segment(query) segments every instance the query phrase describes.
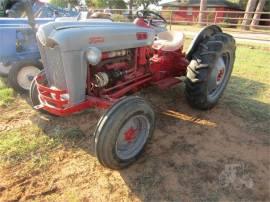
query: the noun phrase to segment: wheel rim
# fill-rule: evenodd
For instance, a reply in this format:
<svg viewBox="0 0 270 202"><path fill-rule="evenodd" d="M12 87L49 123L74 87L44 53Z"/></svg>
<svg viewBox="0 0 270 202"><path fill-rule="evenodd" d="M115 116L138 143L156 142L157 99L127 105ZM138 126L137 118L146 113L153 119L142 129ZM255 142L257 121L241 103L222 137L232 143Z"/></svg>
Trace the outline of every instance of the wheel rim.
<svg viewBox="0 0 270 202"><path fill-rule="evenodd" d="M41 70L34 66L26 66L22 68L21 69L18 73L17 77L17 81L20 87L21 87L26 90L29 90L31 83L34 78L40 71Z"/></svg>
<svg viewBox="0 0 270 202"><path fill-rule="evenodd" d="M141 115L137 115L135 116L130 118L123 126L120 130L119 135L116 142L116 153L119 159L126 160L135 157L143 148L148 138L150 131L150 123L148 119L145 116Z"/></svg>
<svg viewBox="0 0 270 202"><path fill-rule="evenodd" d="M209 81L208 84L208 98L213 99L215 99L222 91L227 79L229 70L230 58L229 53L224 53L218 58L210 75Z"/></svg>

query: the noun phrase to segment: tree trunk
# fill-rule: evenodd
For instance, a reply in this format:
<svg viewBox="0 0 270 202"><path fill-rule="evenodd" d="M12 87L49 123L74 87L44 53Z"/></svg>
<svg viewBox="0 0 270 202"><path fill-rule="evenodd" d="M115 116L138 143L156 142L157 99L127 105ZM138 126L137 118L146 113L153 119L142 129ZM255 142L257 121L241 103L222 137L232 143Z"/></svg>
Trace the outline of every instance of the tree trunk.
<svg viewBox="0 0 270 202"><path fill-rule="evenodd" d="M244 17L242 24L242 29L247 30L249 29L249 26L251 22L251 19L253 15L253 13L248 13L250 12L254 12L256 6L257 0L249 0L247 5Z"/></svg>
<svg viewBox="0 0 270 202"><path fill-rule="evenodd" d="M207 0L201 0L200 3L200 8L199 19L199 23L201 26L205 25L205 19L206 13L201 12L203 11L206 11L207 9Z"/></svg>
<svg viewBox="0 0 270 202"><path fill-rule="evenodd" d="M133 18L133 14L132 10L133 6L133 0L129 0L129 4L128 5L129 9L129 13L128 17L131 21Z"/></svg>
<svg viewBox="0 0 270 202"><path fill-rule="evenodd" d="M259 24L259 20L261 16L261 14L259 13L255 13L253 17L253 19L251 23L251 27L254 28L256 28L256 24L257 25ZM266 2L266 0L259 0L256 10L256 12L263 12L263 9Z"/></svg>

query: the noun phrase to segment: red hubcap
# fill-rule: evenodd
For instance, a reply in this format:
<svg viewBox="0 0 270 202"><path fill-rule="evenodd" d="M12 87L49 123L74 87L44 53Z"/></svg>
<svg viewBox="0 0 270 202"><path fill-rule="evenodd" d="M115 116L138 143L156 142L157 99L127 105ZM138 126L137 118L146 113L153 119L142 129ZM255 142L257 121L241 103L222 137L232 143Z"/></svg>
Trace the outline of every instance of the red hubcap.
<svg viewBox="0 0 270 202"><path fill-rule="evenodd" d="M217 77L216 81L217 79L217 82L220 82L222 80L224 73L224 69L221 69L218 74Z"/></svg>
<svg viewBox="0 0 270 202"><path fill-rule="evenodd" d="M135 139L137 134L136 133L136 129L135 129L132 127L130 128L126 131L124 135L125 141L128 141L126 142L130 143Z"/></svg>

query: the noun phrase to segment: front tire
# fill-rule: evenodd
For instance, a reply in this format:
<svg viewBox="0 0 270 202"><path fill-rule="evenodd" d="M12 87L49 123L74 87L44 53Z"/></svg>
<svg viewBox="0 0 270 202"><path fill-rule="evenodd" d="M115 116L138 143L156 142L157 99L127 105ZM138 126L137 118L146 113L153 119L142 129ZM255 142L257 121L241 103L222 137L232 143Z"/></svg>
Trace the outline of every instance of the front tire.
<svg viewBox="0 0 270 202"><path fill-rule="evenodd" d="M197 49L192 55L192 59L187 69L185 94L189 104L195 108L205 110L210 109L216 105L219 99L222 95L226 87L230 77L232 71L235 58L235 49L236 51L235 41L231 35L227 34L220 32L222 33L216 33L202 40Z"/></svg>
<svg viewBox="0 0 270 202"><path fill-rule="evenodd" d="M8 80L9 84L12 88L18 92L23 94L28 93L31 83L33 79L43 68L42 63L38 61L30 60L28 61L21 61L13 63L9 73L8 76Z"/></svg>
<svg viewBox="0 0 270 202"><path fill-rule="evenodd" d="M34 79L31 83L29 91L29 96L31 103L31 104L33 107L37 106L41 104L38 93L37 85L35 80Z"/></svg>
<svg viewBox="0 0 270 202"><path fill-rule="evenodd" d="M141 98L136 96L132 96L122 99L116 103L103 115L99 121L94 135L95 137L95 149L96 155L100 163L104 166L113 169L120 169L126 167L130 165L136 160L143 150L145 146L151 137L153 133L155 125L155 116L154 112L150 106Z"/></svg>
<svg viewBox="0 0 270 202"><path fill-rule="evenodd" d="M29 92L29 96L32 107L36 110L34 107L40 105L41 103L39 96L39 93L37 88L37 84L35 80L36 79L33 79L30 86ZM38 109L38 111L44 114L53 116L57 117L55 116L57 115L51 114L48 112L42 109ZM45 74L44 70L42 70L37 76L44 74Z"/></svg>

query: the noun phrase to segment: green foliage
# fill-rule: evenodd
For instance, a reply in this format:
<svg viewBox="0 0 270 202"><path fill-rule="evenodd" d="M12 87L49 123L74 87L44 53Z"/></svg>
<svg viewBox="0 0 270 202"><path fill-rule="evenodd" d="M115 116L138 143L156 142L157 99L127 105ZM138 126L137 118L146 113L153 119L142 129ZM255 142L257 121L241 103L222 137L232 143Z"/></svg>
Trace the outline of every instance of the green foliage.
<svg viewBox="0 0 270 202"><path fill-rule="evenodd" d="M112 1L108 1L110 2L109 7L113 9L126 9L127 8L126 3L122 0L114 0Z"/></svg>
<svg viewBox="0 0 270 202"><path fill-rule="evenodd" d="M32 159L32 160L42 164L44 160L42 158L38 158L39 154L45 153L57 145L53 138L46 137L40 129L34 126L30 126L32 127L23 128L0 132L0 164L6 163L4 165L17 163L23 160Z"/></svg>
<svg viewBox="0 0 270 202"><path fill-rule="evenodd" d="M88 8L90 8L94 6L94 4L92 0L85 0L85 3Z"/></svg>
<svg viewBox="0 0 270 202"><path fill-rule="evenodd" d="M143 6L143 9L147 9L150 4L158 5L156 4L158 4L160 0L135 0L134 4L135 3L139 8L139 6Z"/></svg>
<svg viewBox="0 0 270 202"><path fill-rule="evenodd" d="M13 89L7 87L3 78L1 78L0 81L0 106L6 106L10 104L14 99L14 94Z"/></svg>
<svg viewBox="0 0 270 202"><path fill-rule="evenodd" d="M113 14L112 16L112 20L115 22L125 22L129 21L125 16L118 14Z"/></svg>
<svg viewBox="0 0 270 202"><path fill-rule="evenodd" d="M101 8L119 9L126 9L127 7L126 8L126 3L122 0L94 0L90 1L92 0L87 0L86 3L88 7Z"/></svg>
<svg viewBox="0 0 270 202"><path fill-rule="evenodd" d="M248 2L248 0L227 0L229 1L236 4L239 4L240 7L244 9L245 9Z"/></svg>
<svg viewBox="0 0 270 202"><path fill-rule="evenodd" d="M5 4L7 4L5 2L7 1L5 0L0 0L0 17L4 17L5 8Z"/></svg>
<svg viewBox="0 0 270 202"><path fill-rule="evenodd" d="M270 1L266 1L266 3L264 9L265 12L270 12Z"/></svg>
<svg viewBox="0 0 270 202"><path fill-rule="evenodd" d="M105 0L92 0L92 7L99 8L106 8L107 6L107 1Z"/></svg>
<svg viewBox="0 0 270 202"><path fill-rule="evenodd" d="M75 6L78 5L78 1L76 0L50 0L49 2L54 5L59 7L63 7L63 8L68 6L69 3L71 6Z"/></svg>

